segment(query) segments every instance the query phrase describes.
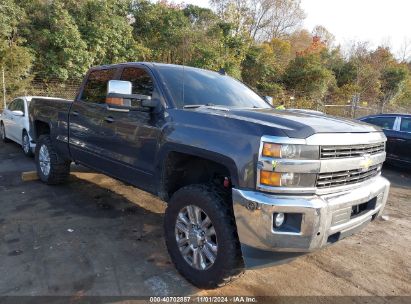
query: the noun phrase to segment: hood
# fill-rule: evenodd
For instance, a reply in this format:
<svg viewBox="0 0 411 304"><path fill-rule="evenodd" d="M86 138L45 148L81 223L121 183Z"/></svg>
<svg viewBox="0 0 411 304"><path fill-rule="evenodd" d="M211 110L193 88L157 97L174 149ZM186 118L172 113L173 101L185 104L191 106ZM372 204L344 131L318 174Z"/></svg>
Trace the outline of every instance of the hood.
<svg viewBox="0 0 411 304"><path fill-rule="evenodd" d="M380 132L380 128L361 122L348 119L325 115L319 112L314 112L295 110L256 109L225 109L225 111L215 108L201 108L201 111L213 112L221 115L222 111L225 117L229 118L236 119L279 128L288 136L292 138L306 138L316 133L357 133Z"/></svg>

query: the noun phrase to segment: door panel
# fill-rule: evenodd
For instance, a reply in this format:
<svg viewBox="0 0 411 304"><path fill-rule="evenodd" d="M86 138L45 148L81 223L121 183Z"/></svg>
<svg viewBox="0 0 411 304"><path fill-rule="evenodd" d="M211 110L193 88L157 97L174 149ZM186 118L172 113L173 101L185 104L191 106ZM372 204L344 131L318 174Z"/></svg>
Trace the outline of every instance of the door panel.
<svg viewBox="0 0 411 304"><path fill-rule="evenodd" d="M121 170L116 172L116 176L118 176L122 179L147 191L152 191L154 183L155 158L160 129L161 120L154 117L155 115L145 112L133 111L128 113L114 112L108 113L113 122L103 122L103 129L105 140L105 149L113 162L121 165L116 167Z"/></svg>
<svg viewBox="0 0 411 304"><path fill-rule="evenodd" d="M397 145L397 141L398 131L390 130L386 129L384 130L383 131L387 138L386 149L387 157L389 158L396 159L399 157L398 152Z"/></svg>
<svg viewBox="0 0 411 304"><path fill-rule="evenodd" d="M7 137L18 143L21 143L21 131L19 126L22 122L23 117L22 116L18 116L13 113L13 111L20 111L24 112L24 102L23 100L18 98L13 101L8 107L7 119L6 132Z"/></svg>
<svg viewBox="0 0 411 304"><path fill-rule="evenodd" d="M108 153L104 151L103 144L106 140L102 128L102 124L106 114L105 100L107 89L107 82L115 77L116 68L104 69L92 71L88 76L87 81L84 87L82 95L74 102L71 108L69 118L69 130L70 152L74 160L88 166L104 172L110 174L110 165Z"/></svg>
<svg viewBox="0 0 411 304"><path fill-rule="evenodd" d="M16 140L19 144L22 144L22 133L24 126L26 112L24 103L25 103L23 99L18 99L17 101L16 110L20 111L24 113L24 116L19 116L15 115L14 118L15 126L14 133Z"/></svg>
<svg viewBox="0 0 411 304"><path fill-rule="evenodd" d="M100 104L81 102L83 101L77 101L73 103L70 113L70 135L71 153L74 159L85 163L85 156L91 153L96 154L102 154L103 152L99 146L101 141L101 123L105 113L104 105Z"/></svg>
<svg viewBox="0 0 411 304"><path fill-rule="evenodd" d="M411 163L411 117L401 117L399 131L396 138L397 142L397 146L398 153L397 151L398 157L399 159Z"/></svg>
<svg viewBox="0 0 411 304"><path fill-rule="evenodd" d="M397 143L396 138L396 131L394 131L395 121L396 123L397 117L395 116L376 116L374 117L370 117L363 120L364 121L371 124L376 125L382 128L385 135L386 135L387 139L386 147L387 157L390 158L398 158L396 146Z"/></svg>
<svg viewBox="0 0 411 304"><path fill-rule="evenodd" d="M159 116L152 113L140 111L120 112L107 110L102 129L106 140L103 148L107 153L112 161L120 165L115 167L122 169L115 174L120 177L122 179L145 190L152 192L154 183L155 157L162 121ZM159 97L153 80L148 71L142 68L132 67L128 67L122 72L121 79L132 82L132 94L148 95L155 99Z"/></svg>
<svg viewBox="0 0 411 304"><path fill-rule="evenodd" d="M107 81L114 79L118 79L116 70L95 70L90 73L84 87L82 95L73 104L70 113L70 151L74 160L102 172L137 186L142 189L153 192L155 184L153 180L154 172L154 160L160 130L158 126L161 122L156 115L146 112L139 111L121 112L108 110L105 104L105 99L107 92ZM153 91L154 84L146 72L141 75L137 73L137 79L124 76L122 80L133 80L135 85L132 94L139 94L156 96Z"/></svg>
<svg viewBox="0 0 411 304"><path fill-rule="evenodd" d="M2 116L2 120L5 128L6 134L9 139L13 139L12 136L11 131L12 125L14 122L14 117L12 117L11 111L8 109L4 109Z"/></svg>

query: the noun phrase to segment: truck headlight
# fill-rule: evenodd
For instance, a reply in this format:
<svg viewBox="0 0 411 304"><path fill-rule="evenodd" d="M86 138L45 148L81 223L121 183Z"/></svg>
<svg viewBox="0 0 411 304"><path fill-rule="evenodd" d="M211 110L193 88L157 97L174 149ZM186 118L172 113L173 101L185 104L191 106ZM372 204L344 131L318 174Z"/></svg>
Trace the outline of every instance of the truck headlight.
<svg viewBox="0 0 411 304"><path fill-rule="evenodd" d="M284 173L276 172L261 170L260 173L260 184L268 186L281 187L301 188L304 187L314 187L316 180L316 174L304 173Z"/></svg>
<svg viewBox="0 0 411 304"><path fill-rule="evenodd" d="M286 144L277 144L264 142L262 151L262 155L265 157L277 158L290 159L319 159L319 146L302 145Z"/></svg>

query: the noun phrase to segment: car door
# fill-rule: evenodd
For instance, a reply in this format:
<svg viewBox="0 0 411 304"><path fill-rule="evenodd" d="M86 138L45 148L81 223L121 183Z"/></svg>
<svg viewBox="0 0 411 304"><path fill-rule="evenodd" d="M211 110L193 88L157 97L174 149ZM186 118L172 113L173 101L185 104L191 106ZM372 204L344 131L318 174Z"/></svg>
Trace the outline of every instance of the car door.
<svg viewBox="0 0 411 304"><path fill-rule="evenodd" d="M13 118L14 123L12 128L13 136L15 137L15 141L20 144L22 144L22 134L24 126L25 118L26 114L25 103L24 99L20 98L16 99L15 109L12 113L14 120ZM23 115L19 114L23 112Z"/></svg>
<svg viewBox="0 0 411 304"><path fill-rule="evenodd" d="M105 100L107 93L107 85L108 81L114 79L118 70L117 68L100 69L91 70L86 78L81 95L76 98L72 105L69 116L69 132L70 152L74 160L87 166L106 173L111 173L110 151L105 150L107 139L102 129L103 122L107 115Z"/></svg>
<svg viewBox="0 0 411 304"><path fill-rule="evenodd" d="M385 116L377 116L366 118L362 121L364 121L368 123L376 125L382 128L383 131L387 138L386 148L387 158L398 158L396 146L397 142L396 138L397 134L395 133L397 133L394 129L395 124L396 126L397 116L394 115L390 116L383 115Z"/></svg>
<svg viewBox="0 0 411 304"><path fill-rule="evenodd" d="M149 112L134 110L127 112L122 112L107 110L106 118L103 122L103 131L106 140L104 144L104 150L109 152L108 154L116 169L115 175L128 182L148 191L152 191L154 183L155 158L158 140L162 123L161 117ZM161 99L153 77L148 69L142 66L128 66L123 69L121 73L120 80L132 82L132 94L147 95L153 98Z"/></svg>
<svg viewBox="0 0 411 304"><path fill-rule="evenodd" d="M409 163L411 163L411 117L406 117L404 116L399 118L400 119L399 124L399 130L397 133L396 139L397 143L396 145L398 157L401 161L405 161Z"/></svg>
<svg viewBox="0 0 411 304"><path fill-rule="evenodd" d="M7 138L12 139L10 140L15 140L13 133L14 117L12 114L12 112L14 109L16 104L16 100L11 101L4 110L2 116L2 120L4 125Z"/></svg>
<svg viewBox="0 0 411 304"><path fill-rule="evenodd" d="M8 107L6 115L6 119L4 121L5 126L6 130L6 134L8 138L18 143L21 143L21 132L19 133L20 128L19 126L22 122L22 118L21 113L24 113L24 102L21 98L17 98L10 103Z"/></svg>

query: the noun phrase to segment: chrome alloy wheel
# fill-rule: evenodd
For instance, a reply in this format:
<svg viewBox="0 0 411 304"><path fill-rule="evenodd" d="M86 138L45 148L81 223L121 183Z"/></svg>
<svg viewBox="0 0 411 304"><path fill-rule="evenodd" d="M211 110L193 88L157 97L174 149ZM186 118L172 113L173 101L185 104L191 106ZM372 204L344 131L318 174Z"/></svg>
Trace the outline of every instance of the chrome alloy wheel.
<svg viewBox="0 0 411 304"><path fill-rule="evenodd" d="M23 144L22 142L24 152L27 154L30 152L30 142L29 138L27 134L24 134L23 137Z"/></svg>
<svg viewBox="0 0 411 304"><path fill-rule="evenodd" d="M50 172L50 156L46 145L42 145L39 151L39 162L40 168L42 172L45 176L48 176Z"/></svg>
<svg viewBox="0 0 411 304"><path fill-rule="evenodd" d="M205 270L211 267L214 263L217 256L218 246L216 233L212 222L207 214L200 208L192 204L181 209L176 219L175 232L176 239L179 250L186 262L192 267L198 270Z"/></svg>

